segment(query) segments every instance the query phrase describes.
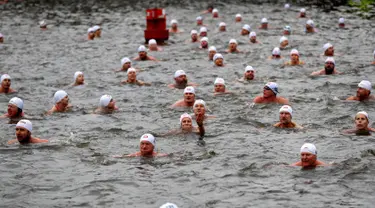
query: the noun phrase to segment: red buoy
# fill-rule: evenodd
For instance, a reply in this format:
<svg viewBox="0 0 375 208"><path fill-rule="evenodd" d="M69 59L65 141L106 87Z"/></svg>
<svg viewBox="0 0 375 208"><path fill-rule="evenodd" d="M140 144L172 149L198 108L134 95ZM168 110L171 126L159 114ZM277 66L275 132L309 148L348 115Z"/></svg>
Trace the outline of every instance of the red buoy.
<svg viewBox="0 0 375 208"><path fill-rule="evenodd" d="M160 8L156 8L152 9L147 9L146 12L146 19L147 27L145 31L144 30L144 35L146 43L151 39L155 39L158 43L162 43L169 38L169 30L167 30L166 26L166 17L165 10Z"/></svg>

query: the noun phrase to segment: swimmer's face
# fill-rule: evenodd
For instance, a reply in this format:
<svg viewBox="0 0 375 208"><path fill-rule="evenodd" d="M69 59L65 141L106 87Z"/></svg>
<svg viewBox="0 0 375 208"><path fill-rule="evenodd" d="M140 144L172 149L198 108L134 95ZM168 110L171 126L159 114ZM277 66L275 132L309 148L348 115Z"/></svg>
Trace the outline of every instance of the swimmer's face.
<svg viewBox="0 0 375 208"><path fill-rule="evenodd" d="M147 58L147 52L146 51L142 51L138 53L141 60L146 60Z"/></svg>
<svg viewBox="0 0 375 208"><path fill-rule="evenodd" d="M334 48L333 47L334 46L330 47L325 51L325 55L329 56L333 56L334 54Z"/></svg>
<svg viewBox="0 0 375 208"><path fill-rule="evenodd" d="M136 72L135 71L131 71L127 74L128 78L128 79L133 80L137 79L136 78Z"/></svg>
<svg viewBox="0 0 375 208"><path fill-rule="evenodd" d="M242 20L242 18L240 17L236 17L235 20L237 22L241 22Z"/></svg>
<svg viewBox="0 0 375 208"><path fill-rule="evenodd" d="M284 40L280 45L283 47L286 47L288 44L288 40Z"/></svg>
<svg viewBox="0 0 375 208"><path fill-rule="evenodd" d="M100 37L101 35L101 29L99 29L95 31L95 37Z"/></svg>
<svg viewBox="0 0 375 208"><path fill-rule="evenodd" d="M356 129L359 130L367 129L369 122L366 116L362 114L358 114L355 118L355 121Z"/></svg>
<svg viewBox="0 0 375 208"><path fill-rule="evenodd" d="M177 29L178 25L175 23L174 23L171 25L172 29Z"/></svg>
<svg viewBox="0 0 375 208"><path fill-rule="evenodd" d="M79 74L76 79L76 83L79 84L84 84L84 75L83 74Z"/></svg>
<svg viewBox="0 0 375 208"><path fill-rule="evenodd" d="M309 30L313 29L313 27L311 25L307 24L306 25L306 29Z"/></svg>
<svg viewBox="0 0 375 208"><path fill-rule="evenodd" d="M317 159L316 155L310 153L304 152L303 151L300 155L302 164L301 163L302 167L314 166Z"/></svg>
<svg viewBox="0 0 375 208"><path fill-rule="evenodd" d="M16 134L17 140L21 142L22 141L27 138L31 136L31 134L27 129L20 127L16 127Z"/></svg>
<svg viewBox="0 0 375 208"><path fill-rule="evenodd" d="M203 114L204 116L205 112L205 106L202 104L196 104L194 107L194 114L202 115Z"/></svg>
<svg viewBox="0 0 375 208"><path fill-rule="evenodd" d="M213 58L216 53L216 51L209 51L209 60L213 60Z"/></svg>
<svg viewBox="0 0 375 208"><path fill-rule="evenodd" d="M152 50L157 50L157 44L149 44L149 49Z"/></svg>
<svg viewBox="0 0 375 208"><path fill-rule="evenodd" d="M292 54L291 56L291 60L296 62L299 61L299 56L296 54Z"/></svg>
<svg viewBox="0 0 375 208"><path fill-rule="evenodd" d="M183 84L187 84L187 79L186 75L180 75L180 76L175 78L175 80L176 84L180 85Z"/></svg>
<svg viewBox="0 0 375 208"><path fill-rule="evenodd" d="M221 58L217 58L215 61L215 65L218 66L223 66L223 59Z"/></svg>
<svg viewBox="0 0 375 208"><path fill-rule="evenodd" d="M0 43L3 43L4 42L4 38L2 37L0 37Z"/></svg>
<svg viewBox="0 0 375 208"><path fill-rule="evenodd" d="M114 109L115 107L115 102L112 98L111 100L107 106L109 109Z"/></svg>
<svg viewBox="0 0 375 208"><path fill-rule="evenodd" d="M215 92L225 92L225 85L221 84L215 84L214 89Z"/></svg>
<svg viewBox="0 0 375 208"><path fill-rule="evenodd" d="M213 13L213 17L216 18L219 16L218 12L214 12L216 13Z"/></svg>
<svg viewBox="0 0 375 208"><path fill-rule="evenodd" d="M9 117L13 117L17 115L18 111L18 107L16 105L12 104L8 104L7 112L9 116Z"/></svg>
<svg viewBox="0 0 375 208"><path fill-rule="evenodd" d="M189 118L183 118L181 122L181 126L182 130L191 130L192 128L192 120Z"/></svg>
<svg viewBox="0 0 375 208"><path fill-rule="evenodd" d="M291 121L292 117L290 113L288 112L280 112L279 115L279 121L284 124L289 124Z"/></svg>
<svg viewBox="0 0 375 208"><path fill-rule="evenodd" d="M230 42L229 47L231 50L236 50L237 46L237 44L235 43L231 43Z"/></svg>
<svg viewBox="0 0 375 208"><path fill-rule="evenodd" d="M220 26L219 29L219 31L226 31L226 26Z"/></svg>
<svg viewBox="0 0 375 208"><path fill-rule="evenodd" d="M304 12L300 12L300 17L305 17L306 15L306 13Z"/></svg>
<svg viewBox="0 0 375 208"><path fill-rule="evenodd" d="M263 97L267 98L270 97L275 96L275 95L271 89L269 87L265 86L263 90Z"/></svg>
<svg viewBox="0 0 375 208"><path fill-rule="evenodd" d="M2 88L6 89L10 88L11 84L11 79L4 79L2 83L1 84Z"/></svg>
<svg viewBox="0 0 375 208"><path fill-rule="evenodd" d="M202 25L203 24L203 20L197 20L196 23L197 21L197 25Z"/></svg>
<svg viewBox="0 0 375 208"><path fill-rule="evenodd" d="M197 41L198 39L198 35L197 34L193 34L192 33L191 38L193 41Z"/></svg>
<svg viewBox="0 0 375 208"><path fill-rule="evenodd" d="M290 32L288 30L284 30L283 33L285 35L290 35Z"/></svg>
<svg viewBox="0 0 375 208"><path fill-rule="evenodd" d="M326 62L325 64L325 68L326 72L330 72L330 74L332 74L334 70L335 66L336 65L332 62Z"/></svg>
<svg viewBox="0 0 375 208"><path fill-rule="evenodd" d="M95 35L95 33L94 32L90 32L89 34L88 32L88 36L90 39L94 39Z"/></svg>
<svg viewBox="0 0 375 208"><path fill-rule="evenodd" d="M123 64L122 69L122 70L126 70L130 68L131 68L131 62L127 62Z"/></svg>
<svg viewBox="0 0 375 208"><path fill-rule="evenodd" d="M140 151L142 155L152 155L154 148L153 144L148 141L141 141L140 146Z"/></svg>
<svg viewBox="0 0 375 208"><path fill-rule="evenodd" d="M248 35L250 32L248 30L244 29L241 30L241 35Z"/></svg>
<svg viewBox="0 0 375 208"><path fill-rule="evenodd" d="M69 101L69 98L67 94L64 98L59 101L59 103L64 105L68 105Z"/></svg>
<svg viewBox="0 0 375 208"><path fill-rule="evenodd" d="M357 90L357 97L366 97L370 95L370 91L364 88L360 88L360 86Z"/></svg>
<svg viewBox="0 0 375 208"><path fill-rule="evenodd" d="M201 41L201 47L203 48L207 48L208 46L208 42L206 41Z"/></svg>
<svg viewBox="0 0 375 208"><path fill-rule="evenodd" d="M207 36L207 32L200 32L200 36L202 37L206 37Z"/></svg>
<svg viewBox="0 0 375 208"><path fill-rule="evenodd" d="M246 71L244 74L245 79L248 80L253 80L254 78L254 71L250 70L251 71Z"/></svg>
<svg viewBox="0 0 375 208"><path fill-rule="evenodd" d="M256 36L251 36L250 39L251 42L255 43L256 41Z"/></svg>
<svg viewBox="0 0 375 208"><path fill-rule="evenodd" d="M195 101L195 94L191 93L184 93L184 101L190 103Z"/></svg>
<svg viewBox="0 0 375 208"><path fill-rule="evenodd" d="M268 28L268 23L262 23L261 26L261 28L265 29Z"/></svg>

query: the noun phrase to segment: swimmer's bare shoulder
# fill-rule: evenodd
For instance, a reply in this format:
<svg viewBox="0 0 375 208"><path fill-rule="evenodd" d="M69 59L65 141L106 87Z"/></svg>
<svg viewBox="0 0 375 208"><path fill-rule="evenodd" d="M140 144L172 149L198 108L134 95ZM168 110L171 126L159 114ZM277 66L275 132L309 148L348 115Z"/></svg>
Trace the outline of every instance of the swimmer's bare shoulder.
<svg viewBox="0 0 375 208"><path fill-rule="evenodd" d="M281 97L277 97L276 100L277 98L277 103L287 105L285 104L289 104L289 103L288 99Z"/></svg>
<svg viewBox="0 0 375 208"><path fill-rule="evenodd" d="M175 107L183 107L184 105L184 100L182 100L184 99L180 100L176 102L171 106L172 108Z"/></svg>
<svg viewBox="0 0 375 208"><path fill-rule="evenodd" d="M254 98L253 102L256 103L260 103L264 102L264 100L262 96L258 96Z"/></svg>
<svg viewBox="0 0 375 208"><path fill-rule="evenodd" d="M353 101L357 101L359 99L355 96L351 96L346 99L347 100L349 101L349 100Z"/></svg>

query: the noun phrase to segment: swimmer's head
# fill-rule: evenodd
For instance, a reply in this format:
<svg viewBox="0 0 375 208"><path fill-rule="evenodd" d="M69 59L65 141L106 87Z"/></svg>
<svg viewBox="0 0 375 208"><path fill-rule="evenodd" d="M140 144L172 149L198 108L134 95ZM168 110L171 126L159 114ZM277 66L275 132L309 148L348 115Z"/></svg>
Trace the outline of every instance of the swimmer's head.
<svg viewBox="0 0 375 208"><path fill-rule="evenodd" d="M131 64L132 64L131 60L127 57L125 57L121 59L121 62L122 70L126 70L130 68L131 68Z"/></svg>
<svg viewBox="0 0 375 208"><path fill-rule="evenodd" d="M213 60L214 55L217 53L217 50L215 46L210 46L209 49L209 60Z"/></svg>
<svg viewBox="0 0 375 208"><path fill-rule="evenodd" d="M206 37L207 35L207 28L205 27L201 27L199 33L200 36L202 37Z"/></svg>
<svg viewBox="0 0 375 208"><path fill-rule="evenodd" d="M65 104L67 105L69 101L68 94L63 90L57 90L59 91L55 92L53 100L55 105L56 104L62 103L60 104Z"/></svg>
<svg viewBox="0 0 375 208"><path fill-rule="evenodd" d="M185 88L184 91L184 101L188 103L192 103L192 105L195 101L195 89L191 86L189 86Z"/></svg>
<svg viewBox="0 0 375 208"><path fill-rule="evenodd" d="M84 76L83 72L80 71L76 71L78 72L75 72L74 77L74 81L76 85L80 85L84 84Z"/></svg>
<svg viewBox="0 0 375 208"><path fill-rule="evenodd" d="M101 37L101 32L102 28L98 25L94 25L96 26L93 26L94 34L95 32L95 37Z"/></svg>
<svg viewBox="0 0 375 208"><path fill-rule="evenodd" d="M11 85L11 77L7 74L3 74L1 77L1 87L5 89L9 89Z"/></svg>
<svg viewBox="0 0 375 208"><path fill-rule="evenodd" d="M198 42L198 31L194 30L192 30L190 34L191 36L192 41L196 42L197 40Z"/></svg>
<svg viewBox="0 0 375 208"><path fill-rule="evenodd" d="M249 38L251 42L255 42L256 40L256 32L252 31L251 33L250 31Z"/></svg>
<svg viewBox="0 0 375 208"><path fill-rule="evenodd" d="M40 21L39 24L40 28L45 29L47 28L47 22L44 20Z"/></svg>
<svg viewBox="0 0 375 208"><path fill-rule="evenodd" d="M345 23L345 19L341 17L340 19L339 17L339 24L344 24Z"/></svg>
<svg viewBox="0 0 375 208"><path fill-rule="evenodd" d="M194 102L193 109L195 115L204 115L205 113L206 108L206 104L205 101L204 101L200 99L198 100L197 100Z"/></svg>
<svg viewBox="0 0 375 208"><path fill-rule="evenodd" d="M196 21L200 21L204 19L200 16L199 15L196 19Z"/></svg>
<svg viewBox="0 0 375 208"><path fill-rule="evenodd" d="M283 34L286 35L290 35L291 33L291 27L288 25L286 25L283 30Z"/></svg>
<svg viewBox="0 0 375 208"><path fill-rule="evenodd" d="M8 115L10 118L15 117L21 116L22 114L24 104L22 100L23 99L21 99L17 97L14 97L9 101L7 111Z"/></svg>
<svg viewBox="0 0 375 208"><path fill-rule="evenodd" d="M88 38L91 40L93 40L95 36L95 29L94 31L93 27L91 27L87 30L88 36Z"/></svg>
<svg viewBox="0 0 375 208"><path fill-rule="evenodd" d="M300 151L301 165L303 168L309 167L313 167L317 165L315 165L317 158L317 151L315 145L310 143L306 143L301 147Z"/></svg>
<svg viewBox="0 0 375 208"><path fill-rule="evenodd" d="M236 50L238 44L236 40L234 39L230 39L229 44L229 48L232 50Z"/></svg>
<svg viewBox="0 0 375 208"><path fill-rule="evenodd" d="M297 49L292 49L290 53L291 60L294 61L299 61L299 57L300 55Z"/></svg>
<svg viewBox="0 0 375 208"><path fill-rule="evenodd" d="M309 29L314 27L314 24L313 19L312 21L311 19L307 21L306 24L306 29Z"/></svg>
<svg viewBox="0 0 375 208"><path fill-rule="evenodd" d="M156 145L156 141L155 137L151 134L144 134L140 139L140 151L142 156L152 156L154 149Z"/></svg>
<svg viewBox="0 0 375 208"><path fill-rule="evenodd" d="M241 22L242 18L241 14L236 14L235 19L236 22Z"/></svg>
<svg viewBox="0 0 375 208"><path fill-rule="evenodd" d="M176 19L172 19L171 22L171 26L174 30L175 29L178 27L178 23Z"/></svg>
<svg viewBox="0 0 375 208"><path fill-rule="evenodd" d="M317 150L314 144L310 143L305 143L305 145L304 143L300 149L300 153L309 153L315 155L317 155Z"/></svg>
<svg viewBox="0 0 375 208"><path fill-rule="evenodd" d="M355 116L355 121L356 129L359 130L366 130L368 128L369 122L369 117L368 113L364 111L362 111L358 112Z"/></svg>
<svg viewBox="0 0 375 208"><path fill-rule="evenodd" d="M30 137L31 136L32 128L32 124L29 120L23 119L16 124L16 136L18 141L21 142L25 139Z"/></svg>
<svg viewBox="0 0 375 208"><path fill-rule="evenodd" d="M203 23L203 18L200 16L199 15L196 19L197 26L198 25L202 25Z"/></svg>
<svg viewBox="0 0 375 208"><path fill-rule="evenodd" d="M280 56L281 54L280 48L276 47L272 50L272 56Z"/></svg>
<svg viewBox="0 0 375 208"><path fill-rule="evenodd" d="M185 71L181 70L177 70L174 75L174 77L176 85L181 85L186 87L186 86L188 82L187 77Z"/></svg>
<svg viewBox="0 0 375 208"><path fill-rule="evenodd" d="M251 31L251 27L247 24L246 24L242 27L241 34L242 35L248 35Z"/></svg>
<svg viewBox="0 0 375 208"><path fill-rule="evenodd" d="M357 93L357 97L361 98L359 99L361 100L366 98L371 94L372 86L371 82L370 82L366 80L362 80L358 85Z"/></svg>
<svg viewBox="0 0 375 208"><path fill-rule="evenodd" d="M289 42L288 43L288 38L284 36L282 36L279 41L280 42L280 46L282 47L286 47L287 46Z"/></svg>
<svg viewBox="0 0 375 208"><path fill-rule="evenodd" d="M225 82L223 78L216 78L215 82L214 83L214 92L225 92Z"/></svg>
<svg viewBox="0 0 375 208"><path fill-rule="evenodd" d="M219 25L219 31L226 31L226 23L224 22L220 22Z"/></svg>
<svg viewBox="0 0 375 208"><path fill-rule="evenodd" d="M136 80L136 70L133 68L129 68L127 71L128 80Z"/></svg>
<svg viewBox="0 0 375 208"><path fill-rule="evenodd" d="M202 49L203 48L208 48L208 38L207 37L203 37L200 41Z"/></svg>
<svg viewBox="0 0 375 208"><path fill-rule="evenodd" d="M182 130L191 130L192 128L192 117L187 113L185 113L181 115L180 118L180 125Z"/></svg>
<svg viewBox="0 0 375 208"><path fill-rule="evenodd" d="M306 15L306 9L305 8L301 8L300 11L300 17L305 17Z"/></svg>
<svg viewBox="0 0 375 208"><path fill-rule="evenodd" d="M268 82L265 86L263 92L264 96L265 94L270 95L272 95L267 92L271 92L273 95L277 95L279 93L278 91L278 87L277 83L273 82ZM265 93L266 92L268 93Z"/></svg>
<svg viewBox="0 0 375 208"><path fill-rule="evenodd" d="M147 58L147 50L145 46L143 45L141 45L139 46L137 52L138 50L139 58L142 60L146 60Z"/></svg>
<svg viewBox="0 0 375 208"><path fill-rule="evenodd" d="M251 66L246 66L244 74L244 78L247 80L253 80L255 76L255 69Z"/></svg>
<svg viewBox="0 0 375 208"><path fill-rule="evenodd" d="M152 45L157 45L157 43L155 39L150 39L148 42L149 46Z"/></svg>
<svg viewBox="0 0 375 208"><path fill-rule="evenodd" d="M177 205L176 205L172 203L168 203L164 204L158 208L178 208Z"/></svg>
<svg viewBox="0 0 375 208"><path fill-rule="evenodd" d="M261 23L263 24L267 24L268 22L267 18L262 18Z"/></svg>
<svg viewBox="0 0 375 208"><path fill-rule="evenodd" d="M326 43L326 45L325 43L323 47L324 55L327 56L333 56L334 54L334 48L332 44L328 43Z"/></svg>
<svg viewBox="0 0 375 208"><path fill-rule="evenodd" d="M213 17L216 18L219 16L219 13L217 9L216 8L212 10Z"/></svg>
<svg viewBox="0 0 375 208"><path fill-rule="evenodd" d="M99 106L103 108L109 107L107 108L113 107L109 105L112 101L114 106L114 100L113 102L112 96L108 95L104 95L102 96L101 97L99 102Z"/></svg>
<svg viewBox="0 0 375 208"><path fill-rule="evenodd" d="M216 53L213 58L213 60L216 66L223 66L224 64L224 56L223 58L222 54L218 53Z"/></svg>
<svg viewBox="0 0 375 208"><path fill-rule="evenodd" d="M292 118L293 112L292 108L288 105L284 105L280 108L279 113L279 121L285 125L289 124L290 123Z"/></svg>

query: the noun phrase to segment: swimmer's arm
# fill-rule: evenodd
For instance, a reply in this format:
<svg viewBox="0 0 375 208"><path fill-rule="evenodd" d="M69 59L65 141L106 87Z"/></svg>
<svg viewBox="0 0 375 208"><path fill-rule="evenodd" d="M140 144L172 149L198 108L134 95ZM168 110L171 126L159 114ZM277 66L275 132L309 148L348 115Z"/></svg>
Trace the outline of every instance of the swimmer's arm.
<svg viewBox="0 0 375 208"><path fill-rule="evenodd" d="M356 97L355 96L351 96L346 99L347 100L356 100Z"/></svg>
<svg viewBox="0 0 375 208"><path fill-rule="evenodd" d="M355 129L346 129L348 130L343 130L342 133L347 134L351 134L356 133L357 130Z"/></svg>
<svg viewBox="0 0 375 208"><path fill-rule="evenodd" d="M258 96L259 97L254 98L253 102L256 103L261 103L262 102L262 98Z"/></svg>
<svg viewBox="0 0 375 208"><path fill-rule="evenodd" d="M312 76L316 76L320 75L320 71L316 71L314 72L313 72L309 75Z"/></svg>
<svg viewBox="0 0 375 208"><path fill-rule="evenodd" d="M195 83L188 83L188 86L192 86L195 87L200 85L196 83Z"/></svg>
<svg viewBox="0 0 375 208"><path fill-rule="evenodd" d="M48 143L49 141L45 139L35 138L33 138L32 143Z"/></svg>
<svg viewBox="0 0 375 208"><path fill-rule="evenodd" d="M370 128L372 127L368 128L370 130L368 131L375 132L375 128Z"/></svg>
<svg viewBox="0 0 375 208"><path fill-rule="evenodd" d="M169 83L168 88L174 89L175 87L175 85L174 84L170 84Z"/></svg>
<svg viewBox="0 0 375 208"><path fill-rule="evenodd" d="M6 143L9 145L11 145L16 143L19 141L17 139L14 139L10 140Z"/></svg>
<svg viewBox="0 0 375 208"><path fill-rule="evenodd" d="M1 116L0 115L0 119L3 118L7 118L6 114L5 114Z"/></svg>
<svg viewBox="0 0 375 208"><path fill-rule="evenodd" d="M281 123L279 122L273 125L275 127L279 127Z"/></svg>
<svg viewBox="0 0 375 208"><path fill-rule="evenodd" d="M301 162L300 161L295 163L294 163L289 166L301 166Z"/></svg>
<svg viewBox="0 0 375 208"><path fill-rule="evenodd" d="M278 103L286 105L289 105L289 101L285 98L279 97L278 99Z"/></svg>
<svg viewBox="0 0 375 208"><path fill-rule="evenodd" d="M197 121L199 132L199 134L202 138L205 134L205 129L203 123L204 119L204 115L198 115L196 118L196 123Z"/></svg>

